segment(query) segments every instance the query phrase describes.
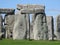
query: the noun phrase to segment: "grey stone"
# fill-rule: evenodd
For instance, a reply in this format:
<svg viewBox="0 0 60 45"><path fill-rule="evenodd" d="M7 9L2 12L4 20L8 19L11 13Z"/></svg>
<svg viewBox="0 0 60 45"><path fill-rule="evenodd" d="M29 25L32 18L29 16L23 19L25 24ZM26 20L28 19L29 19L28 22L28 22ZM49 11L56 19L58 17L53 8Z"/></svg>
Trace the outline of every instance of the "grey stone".
<svg viewBox="0 0 60 45"><path fill-rule="evenodd" d="M40 39L46 40L47 39L47 23L46 23L45 6L41 6L41 5L19 5L18 3L17 8L23 16L24 14L34 14L35 13L35 17L34 17L35 19L33 19L33 22L32 25L30 26L30 29L29 29L29 23L27 23L29 20L25 19L27 24L26 24L27 26L26 26L27 28L26 29L29 29L29 31L26 30L26 32L29 32L29 33L27 33L28 36L30 34L30 37L33 37L34 36L34 40L39 40ZM33 27L32 29L31 27ZM26 7L24 8L24 7ZM33 33L31 34L31 33ZM32 35L33 34L33 36ZM28 26L28 27L27 27ZM33 31L33 32L32 32Z"/></svg>
<svg viewBox="0 0 60 45"><path fill-rule="evenodd" d="M1 14L0 16L0 33L2 30L2 22L3 20Z"/></svg>
<svg viewBox="0 0 60 45"><path fill-rule="evenodd" d="M54 27L53 16L46 16L48 29L48 40L53 40L54 38Z"/></svg>
<svg viewBox="0 0 60 45"><path fill-rule="evenodd" d="M20 10L15 16L15 20L13 32L13 37L14 41L16 39L26 39L27 34L27 30L26 21L26 15L20 13Z"/></svg>
<svg viewBox="0 0 60 45"><path fill-rule="evenodd" d="M30 23L30 39L34 39L33 30L33 23Z"/></svg>
<svg viewBox="0 0 60 45"><path fill-rule="evenodd" d="M27 39L31 38L30 37L30 18L29 14L26 14L26 20L27 32Z"/></svg>
<svg viewBox="0 0 60 45"><path fill-rule="evenodd" d="M57 36L57 40L60 40L60 16L59 14L56 18L56 26Z"/></svg>
<svg viewBox="0 0 60 45"><path fill-rule="evenodd" d="M5 16L5 23L4 21L5 25L3 26L5 26L6 34L6 38L12 38L13 34L13 27L14 27L15 15L9 15Z"/></svg>
<svg viewBox="0 0 60 45"><path fill-rule="evenodd" d="M45 9L45 6L43 5L33 5L27 4L29 5L23 5L17 4L17 9L19 9L19 10L23 8L26 9L27 6L29 9L32 8L34 9L35 8Z"/></svg>
<svg viewBox="0 0 60 45"><path fill-rule="evenodd" d="M34 23L33 23L33 34L34 34L34 40L46 40L47 37L46 37L47 34L46 34L47 29L46 29L46 25L45 25L46 22L45 22L45 19L41 18L45 16L44 14L37 14ZM43 21L44 20L44 21ZM43 23L44 22L44 23Z"/></svg>
<svg viewBox="0 0 60 45"><path fill-rule="evenodd" d="M4 8L0 8L0 15L1 13L4 14L14 14L15 10L16 9L10 9Z"/></svg>
<svg viewBox="0 0 60 45"><path fill-rule="evenodd" d="M36 8L32 9L34 8L29 8L25 9L21 9L21 13L24 14L29 14L40 13L44 13L45 12L44 9Z"/></svg>
<svg viewBox="0 0 60 45"><path fill-rule="evenodd" d="M1 15L0 16L0 39L2 39L3 31L2 33L2 28L3 22L2 24L3 19Z"/></svg>
<svg viewBox="0 0 60 45"><path fill-rule="evenodd" d="M36 18L36 15L34 14L32 14L32 20L30 24L30 31L31 39L34 39L33 28L34 22Z"/></svg>

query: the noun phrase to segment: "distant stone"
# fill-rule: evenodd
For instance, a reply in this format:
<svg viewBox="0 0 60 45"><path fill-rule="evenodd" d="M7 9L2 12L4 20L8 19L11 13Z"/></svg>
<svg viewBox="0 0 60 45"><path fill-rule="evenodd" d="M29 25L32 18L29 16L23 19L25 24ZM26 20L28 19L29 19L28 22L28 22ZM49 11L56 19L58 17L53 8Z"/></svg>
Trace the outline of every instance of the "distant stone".
<svg viewBox="0 0 60 45"><path fill-rule="evenodd" d="M40 13L44 13L44 9L36 8L32 9L34 8L28 8L26 9L21 9L21 13L24 14L29 14Z"/></svg>
<svg viewBox="0 0 60 45"><path fill-rule="evenodd" d="M5 8L0 8L0 15L1 13L4 14L14 14L15 10L16 9L11 9L7 8L9 9Z"/></svg>
<svg viewBox="0 0 60 45"><path fill-rule="evenodd" d="M56 26L57 36L57 40L60 40L60 16L59 14L56 18Z"/></svg>
<svg viewBox="0 0 60 45"><path fill-rule="evenodd" d="M37 14L35 20L33 24L33 28L34 40L46 40L47 37L45 36L48 34L44 33L48 30L44 28L46 28L46 26L44 25L46 22L43 23L43 18L42 17L46 16L43 14ZM43 28L43 26L44 26L44 27Z"/></svg>
<svg viewBox="0 0 60 45"><path fill-rule="evenodd" d="M13 32L13 40L18 39L26 39L27 33L26 20L26 15L22 15L20 12L20 10L15 16L15 20Z"/></svg>
<svg viewBox="0 0 60 45"><path fill-rule="evenodd" d="M3 32L2 31L2 23L3 25L2 21L3 21L1 14L0 16L0 39L2 39Z"/></svg>
<svg viewBox="0 0 60 45"><path fill-rule="evenodd" d="M45 6L43 5L29 5L31 4L25 5L17 4L17 9L19 9L19 10L23 8L26 9L26 7L30 9L32 8L32 9L36 8L45 9Z"/></svg>
<svg viewBox="0 0 60 45"><path fill-rule="evenodd" d="M33 24L31 22L30 24L30 39L34 39L33 28Z"/></svg>
<svg viewBox="0 0 60 45"><path fill-rule="evenodd" d="M4 21L5 25L3 26L5 26L6 34L6 38L12 38L13 36L13 30L15 18L15 15L9 15L5 16L5 23Z"/></svg>
<svg viewBox="0 0 60 45"><path fill-rule="evenodd" d="M46 16L48 29L48 40L54 40L54 21L53 23L54 19L53 21L53 16Z"/></svg>
<svg viewBox="0 0 60 45"><path fill-rule="evenodd" d="M0 40L2 40L2 35L4 35L4 33L2 32L0 32Z"/></svg>

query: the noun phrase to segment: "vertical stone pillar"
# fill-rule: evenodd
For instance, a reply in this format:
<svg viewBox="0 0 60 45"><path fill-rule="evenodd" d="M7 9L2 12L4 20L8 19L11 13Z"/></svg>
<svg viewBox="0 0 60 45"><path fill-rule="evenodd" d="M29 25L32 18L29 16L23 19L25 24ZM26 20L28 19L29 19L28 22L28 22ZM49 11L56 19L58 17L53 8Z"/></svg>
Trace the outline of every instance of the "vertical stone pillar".
<svg viewBox="0 0 60 45"><path fill-rule="evenodd" d="M53 17L51 16L47 16L46 19L47 19L48 31L48 40L53 40L54 38L54 26Z"/></svg>
<svg viewBox="0 0 60 45"><path fill-rule="evenodd" d="M32 16L32 23L34 23L36 16L34 13Z"/></svg>
<svg viewBox="0 0 60 45"><path fill-rule="evenodd" d="M30 39L30 18L29 14L26 14L26 21L27 25L26 23L27 27L27 39Z"/></svg>
<svg viewBox="0 0 60 45"><path fill-rule="evenodd" d="M59 14L56 18L56 26L57 36L57 40L60 40L60 16Z"/></svg>
<svg viewBox="0 0 60 45"><path fill-rule="evenodd" d="M34 40L38 40L41 39L42 35L41 36L42 30L42 25L44 25L40 22L42 22L42 15L41 14L37 14L36 18L34 22L33 29L34 36Z"/></svg>
<svg viewBox="0 0 60 45"><path fill-rule="evenodd" d="M2 21L3 23L3 19L1 15L0 16L0 39L2 39L2 34L3 36L4 32L2 32L3 25Z"/></svg>
<svg viewBox="0 0 60 45"><path fill-rule="evenodd" d="M1 14L0 16L0 33L2 30L2 19L3 21Z"/></svg>
<svg viewBox="0 0 60 45"><path fill-rule="evenodd" d="M32 14L32 22L30 24L30 31L31 39L34 39L33 28L34 22L36 18L36 15L34 14Z"/></svg>
<svg viewBox="0 0 60 45"><path fill-rule="evenodd" d="M48 40L48 28L47 24L46 15L44 13L43 16L44 14L43 19L43 30L44 36L43 40Z"/></svg>
<svg viewBox="0 0 60 45"><path fill-rule="evenodd" d="M27 31L25 30L27 30L26 21L26 15L20 13L20 11L15 15L15 19L13 32L13 37L14 41L16 39L26 39L26 38L27 34L26 36Z"/></svg>
<svg viewBox="0 0 60 45"><path fill-rule="evenodd" d="M6 34L6 38L12 38L13 36L13 32L14 22L15 18L14 20L15 16L16 15L6 15L5 18L5 26Z"/></svg>
<svg viewBox="0 0 60 45"><path fill-rule="evenodd" d="M46 15L42 13L43 14L36 14L36 17L33 24L33 30L34 36L34 40L47 40L47 26L46 19Z"/></svg>

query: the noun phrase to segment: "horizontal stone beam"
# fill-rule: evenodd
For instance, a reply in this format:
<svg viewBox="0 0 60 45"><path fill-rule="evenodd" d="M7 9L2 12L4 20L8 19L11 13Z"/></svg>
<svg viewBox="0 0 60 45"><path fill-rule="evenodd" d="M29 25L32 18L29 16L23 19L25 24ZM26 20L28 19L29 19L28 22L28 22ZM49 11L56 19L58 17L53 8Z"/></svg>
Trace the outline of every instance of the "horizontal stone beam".
<svg viewBox="0 0 60 45"><path fill-rule="evenodd" d="M17 9L19 10L25 8L27 8L27 5L23 5L17 4Z"/></svg>
<svg viewBox="0 0 60 45"><path fill-rule="evenodd" d="M23 5L17 4L17 9L28 8L36 8L45 9L45 6L43 5Z"/></svg>
<svg viewBox="0 0 60 45"><path fill-rule="evenodd" d="M12 9L4 8L0 8L0 15L1 13L4 14L14 14L15 10L16 9Z"/></svg>
<svg viewBox="0 0 60 45"><path fill-rule="evenodd" d="M21 9L21 14L31 14L40 13L44 13L46 12L42 9L37 8L33 9Z"/></svg>

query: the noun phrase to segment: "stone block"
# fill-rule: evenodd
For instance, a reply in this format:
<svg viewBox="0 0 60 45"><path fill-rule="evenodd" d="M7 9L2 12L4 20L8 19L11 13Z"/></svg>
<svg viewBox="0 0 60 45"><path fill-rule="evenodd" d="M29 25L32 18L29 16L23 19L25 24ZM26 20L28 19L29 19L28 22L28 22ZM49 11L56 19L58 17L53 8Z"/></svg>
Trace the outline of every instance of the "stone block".
<svg viewBox="0 0 60 45"><path fill-rule="evenodd" d="M16 9L10 9L4 8L0 8L0 13L5 14L14 14L15 10Z"/></svg>
<svg viewBox="0 0 60 45"><path fill-rule="evenodd" d="M56 18L56 28L57 36L57 40L60 40L60 16L59 14Z"/></svg>
<svg viewBox="0 0 60 45"><path fill-rule="evenodd" d="M3 26L5 26L6 34L6 38L12 38L13 36L13 30L15 18L15 15L9 15L5 16L5 23L4 21L5 25Z"/></svg>
<svg viewBox="0 0 60 45"><path fill-rule="evenodd" d="M31 5L30 4L26 5L28 4L25 5L17 4L17 9L22 9L22 8L26 9L26 7L30 9L30 8L34 8L32 9L36 8L45 9L45 6L43 5L33 5L35 4Z"/></svg>
<svg viewBox="0 0 60 45"><path fill-rule="evenodd" d="M43 13L46 12L42 9L37 8L31 9L33 8L29 8L25 9L21 9L21 13L24 14L34 14L39 13Z"/></svg>
<svg viewBox="0 0 60 45"><path fill-rule="evenodd" d="M45 23L47 22L43 22L43 18L42 17L46 16L43 14L37 14L33 24L33 28L34 40L46 40L47 39L46 34L47 36L46 31L47 31ZM46 20L45 19L45 21L46 21Z"/></svg>
<svg viewBox="0 0 60 45"><path fill-rule="evenodd" d="M2 24L3 19L1 15L0 16L0 39L2 39L2 34L3 36L2 32L3 34L2 30L3 26L2 28L3 24L3 22Z"/></svg>
<svg viewBox="0 0 60 45"><path fill-rule="evenodd" d="M54 38L54 23L53 16L46 16L48 29L48 40L53 40Z"/></svg>
<svg viewBox="0 0 60 45"><path fill-rule="evenodd" d="M27 35L27 30L26 19L26 15L25 14L21 14L20 11L15 15L15 20L13 32L13 40L18 39L26 39Z"/></svg>

